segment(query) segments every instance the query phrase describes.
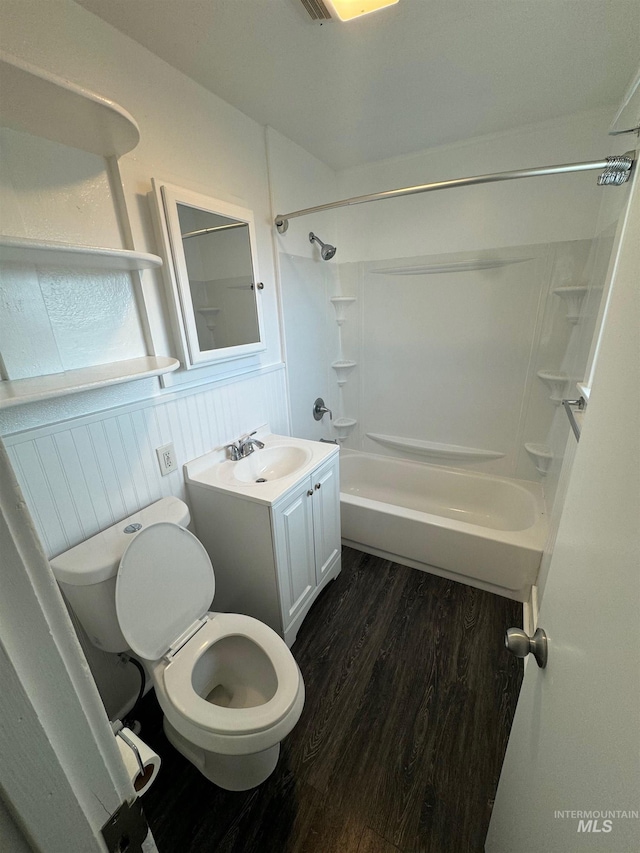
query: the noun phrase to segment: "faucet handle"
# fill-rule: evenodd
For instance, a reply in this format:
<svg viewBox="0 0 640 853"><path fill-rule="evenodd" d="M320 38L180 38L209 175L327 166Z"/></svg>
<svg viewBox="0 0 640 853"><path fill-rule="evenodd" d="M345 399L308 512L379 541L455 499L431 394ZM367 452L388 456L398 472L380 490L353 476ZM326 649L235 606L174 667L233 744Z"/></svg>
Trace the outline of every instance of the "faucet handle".
<svg viewBox="0 0 640 853"><path fill-rule="evenodd" d="M321 420L324 414L327 413L329 414L330 420L332 420L332 412L325 404L323 399L319 397L315 400L313 410L313 415L314 419L318 421Z"/></svg>
<svg viewBox="0 0 640 853"><path fill-rule="evenodd" d="M229 459L232 461L237 461L241 458L240 455L240 451L239 442L235 443L226 444L223 448L229 451Z"/></svg>

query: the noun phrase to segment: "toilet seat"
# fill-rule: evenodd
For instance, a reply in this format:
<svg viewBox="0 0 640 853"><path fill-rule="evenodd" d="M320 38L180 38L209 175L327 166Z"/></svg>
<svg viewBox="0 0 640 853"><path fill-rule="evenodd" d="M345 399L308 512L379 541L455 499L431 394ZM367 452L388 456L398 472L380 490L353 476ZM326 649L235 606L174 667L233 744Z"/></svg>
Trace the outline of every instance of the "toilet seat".
<svg viewBox="0 0 640 853"><path fill-rule="evenodd" d="M192 724L205 731L228 736L252 734L270 729L286 716L298 698L300 687L300 675L298 667L284 641L268 626L249 616L225 613L212 613L205 624L172 659L164 668L163 678L166 695L176 712ZM265 703L246 708L228 707L213 704L205 699L193 688L192 675L198 660L220 641L233 636L245 637L257 647L269 659L274 670L277 684L274 696Z"/></svg>
<svg viewBox="0 0 640 853"><path fill-rule="evenodd" d="M186 529L170 522L160 522L148 526L136 534L122 556L116 579L115 602L117 616L121 631L130 648L146 660L153 661L161 658L184 632L209 610L215 591L215 580L212 564L202 543Z"/></svg>
<svg viewBox="0 0 640 853"><path fill-rule="evenodd" d="M188 729L199 729L201 735L226 738L243 735L255 735L275 729L295 706L303 701L304 689L299 669L287 646L278 634L262 622L246 615L208 612L215 590L214 571L208 555L201 542L187 530L173 523L160 522L142 529L130 543L122 557L116 581L115 599L117 616L123 636L133 651L153 664L154 680L162 680L163 692L172 709L172 723L180 728L179 719L183 720ZM271 663L275 677L275 692L267 702L249 707L225 707L208 701L195 690L193 683L194 669L202 657L219 642L231 637L244 637Z"/></svg>

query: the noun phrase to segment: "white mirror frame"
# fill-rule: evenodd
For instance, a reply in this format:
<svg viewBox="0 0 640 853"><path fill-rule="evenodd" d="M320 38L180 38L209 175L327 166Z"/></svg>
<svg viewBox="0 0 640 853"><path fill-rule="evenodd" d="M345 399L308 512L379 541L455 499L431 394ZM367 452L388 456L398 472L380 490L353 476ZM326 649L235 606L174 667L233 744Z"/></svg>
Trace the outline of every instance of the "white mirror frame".
<svg viewBox="0 0 640 853"><path fill-rule="evenodd" d="M257 342L204 351L200 349L186 261L183 246L177 207L179 203L245 222L248 226L254 286L260 282L257 260L255 227L253 214L250 209L203 195L177 186L152 179L153 192L159 235L162 241L166 260L163 269L173 330L183 364L189 369L245 357L265 350L261 301L259 297L260 288L254 287L259 339Z"/></svg>

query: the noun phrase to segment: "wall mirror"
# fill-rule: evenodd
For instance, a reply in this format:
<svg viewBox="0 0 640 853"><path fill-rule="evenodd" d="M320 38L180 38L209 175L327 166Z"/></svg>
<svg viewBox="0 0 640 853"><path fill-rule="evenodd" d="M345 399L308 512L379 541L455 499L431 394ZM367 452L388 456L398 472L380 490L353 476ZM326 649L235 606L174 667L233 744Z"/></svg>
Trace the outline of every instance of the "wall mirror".
<svg viewBox="0 0 640 853"><path fill-rule="evenodd" d="M153 193L167 260L165 275L176 335L187 368L240 357L265 349L263 341L259 293L261 289L256 260L254 222L251 210L153 180Z"/></svg>

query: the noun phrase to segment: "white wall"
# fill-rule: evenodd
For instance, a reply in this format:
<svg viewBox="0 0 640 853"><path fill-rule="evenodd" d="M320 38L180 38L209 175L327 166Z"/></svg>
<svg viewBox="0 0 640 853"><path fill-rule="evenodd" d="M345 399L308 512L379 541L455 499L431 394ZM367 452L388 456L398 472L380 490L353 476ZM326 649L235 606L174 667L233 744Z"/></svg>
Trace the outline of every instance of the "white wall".
<svg viewBox="0 0 640 853"><path fill-rule="evenodd" d="M394 258L591 238L594 232L602 190L597 187L594 173L539 178L453 189L350 207L339 211L340 231L346 235L340 261ZM585 113L437 148L344 171L338 175L340 196L347 197L448 179L509 170L602 158L619 150L625 144L607 137L607 128L615 110L611 108Z"/></svg>
<svg viewBox="0 0 640 853"><path fill-rule="evenodd" d="M284 234L273 232L281 290L281 311L289 387L292 432L296 435L313 439L333 437L327 415L319 422L312 417L313 402L321 396L329 406L335 405L334 390L334 375L329 365L337 357L336 348L337 336L329 297L339 292L337 260L342 250L335 211L290 220L289 231ZM272 207L274 215L334 201L338 196L337 173L272 128L267 128L267 140ZM317 244L308 242L309 231L316 231L321 241L339 246L336 260L322 262Z"/></svg>
<svg viewBox="0 0 640 853"><path fill-rule="evenodd" d="M268 421L276 431L288 432L289 425L281 347L264 128L158 59L149 52L69 0L28 0L3 5L0 47L25 60L116 100L136 118L142 132L139 147L119 160L136 249L158 254L147 197L152 176L254 210L267 349L255 356L220 366L171 375L171 390L162 392L157 379L152 379L9 409L0 416L0 432L5 436L19 480L49 557L168 493L184 495L181 472L160 479L154 447L173 440L179 465ZM12 311L4 314L20 326L9 347L12 372L30 375L145 354L144 329L136 307L135 280L127 276L73 275L30 269L21 276L15 271L3 279L3 296L8 298ZM102 160L23 133L4 131L3 226L5 233L100 245L123 245ZM87 653L108 711L114 714L136 690L135 672L128 679L114 659L88 647ZM142 282L155 354L174 354L161 274L144 270ZM201 384L181 392L180 382Z"/></svg>

